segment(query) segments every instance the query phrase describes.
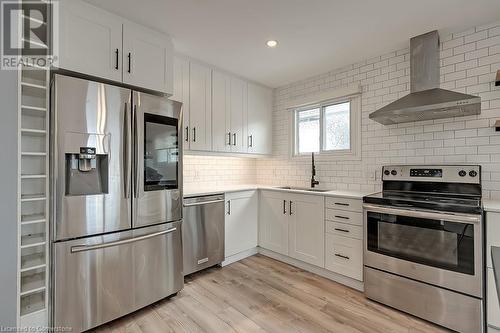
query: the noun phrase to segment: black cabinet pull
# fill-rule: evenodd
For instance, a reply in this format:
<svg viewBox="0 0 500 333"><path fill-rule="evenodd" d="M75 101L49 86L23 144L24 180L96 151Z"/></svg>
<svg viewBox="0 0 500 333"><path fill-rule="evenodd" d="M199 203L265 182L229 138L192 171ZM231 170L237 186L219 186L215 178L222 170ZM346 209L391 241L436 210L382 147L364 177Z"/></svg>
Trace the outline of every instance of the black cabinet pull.
<svg viewBox="0 0 500 333"><path fill-rule="evenodd" d="M127 58L128 56L128 73L131 73L131 54L129 51Z"/></svg>
<svg viewBox="0 0 500 333"><path fill-rule="evenodd" d="M236 133L234 133L233 136L233 145L236 146Z"/></svg>
<svg viewBox="0 0 500 333"><path fill-rule="evenodd" d="M193 142L196 142L196 127L194 127L193 130Z"/></svg>
<svg viewBox="0 0 500 333"><path fill-rule="evenodd" d="M231 215L231 202L232 201L228 200L228 210L227 214L230 215Z"/></svg>
<svg viewBox="0 0 500 333"><path fill-rule="evenodd" d="M249 147L253 147L253 135L250 135L249 138Z"/></svg>
<svg viewBox="0 0 500 333"><path fill-rule="evenodd" d="M294 202L290 201L289 202L289 215L290 215L294 214L292 212L292 203Z"/></svg>
<svg viewBox="0 0 500 333"><path fill-rule="evenodd" d="M286 211L286 200L283 200L283 214L287 215L286 214L287 212Z"/></svg>
<svg viewBox="0 0 500 333"><path fill-rule="evenodd" d="M115 51L116 60L115 65L115 69L118 70L119 68L119 51L118 47Z"/></svg>
<svg viewBox="0 0 500 333"><path fill-rule="evenodd" d="M335 228L334 229L334 230L342 232L349 233L350 231L345 229Z"/></svg>
<svg viewBox="0 0 500 333"><path fill-rule="evenodd" d="M333 216L336 218L343 219L347 220L351 218L343 216L337 215Z"/></svg>
<svg viewBox="0 0 500 333"><path fill-rule="evenodd" d="M231 132L228 132L228 143L227 143L230 147L231 143Z"/></svg>
<svg viewBox="0 0 500 333"><path fill-rule="evenodd" d="M349 206L349 204L345 203L340 203L336 202L335 205L344 206Z"/></svg>
<svg viewBox="0 0 500 333"><path fill-rule="evenodd" d="M349 260L350 258L347 256L336 253L335 252L335 256L339 257L343 259Z"/></svg>
<svg viewBox="0 0 500 333"><path fill-rule="evenodd" d="M189 130L188 126L185 127L186 135L185 142L189 142Z"/></svg>

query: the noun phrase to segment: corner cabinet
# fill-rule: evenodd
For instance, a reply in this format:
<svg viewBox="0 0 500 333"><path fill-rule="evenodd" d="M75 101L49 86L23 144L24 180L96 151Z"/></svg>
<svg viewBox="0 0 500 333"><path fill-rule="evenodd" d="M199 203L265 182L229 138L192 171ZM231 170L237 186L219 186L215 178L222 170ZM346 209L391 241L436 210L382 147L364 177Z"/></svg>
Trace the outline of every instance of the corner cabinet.
<svg viewBox="0 0 500 333"><path fill-rule="evenodd" d="M174 58L173 72L174 82L174 90L172 99L183 103L184 147L186 151L206 151L224 153L263 155L270 155L272 151L272 90L203 64L179 55Z"/></svg>
<svg viewBox="0 0 500 333"><path fill-rule="evenodd" d="M277 191L262 191L259 209L259 245L264 248L320 267L324 267L324 200L323 196L294 194Z"/></svg>
<svg viewBox="0 0 500 333"><path fill-rule="evenodd" d="M60 59L54 65L59 68L114 81L129 84L137 87L169 94L173 93L173 48L170 37L142 26L133 23L99 8L79 0L60 1L60 22L58 32L59 40L58 47L54 50Z"/></svg>

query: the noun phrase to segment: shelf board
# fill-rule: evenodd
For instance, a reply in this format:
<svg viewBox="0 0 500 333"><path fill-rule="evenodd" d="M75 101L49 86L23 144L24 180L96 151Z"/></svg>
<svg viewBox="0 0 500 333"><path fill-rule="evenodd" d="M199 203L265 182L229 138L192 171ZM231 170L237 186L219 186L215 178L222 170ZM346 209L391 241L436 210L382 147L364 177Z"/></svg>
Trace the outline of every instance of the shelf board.
<svg viewBox="0 0 500 333"><path fill-rule="evenodd" d="M46 238L44 233L37 233L39 234L34 234L23 236L21 238L21 249L26 248L44 245L46 244Z"/></svg>
<svg viewBox="0 0 500 333"><path fill-rule="evenodd" d="M46 263L45 261L46 259L45 252L38 252L40 253L35 253L27 255L21 256L21 267L20 271L23 272L42 268L46 267Z"/></svg>
<svg viewBox="0 0 500 333"><path fill-rule="evenodd" d="M34 135L43 136L47 134L47 131L42 129L35 129L21 128L21 133L24 134Z"/></svg>
<svg viewBox="0 0 500 333"><path fill-rule="evenodd" d="M41 107L32 106L26 105L21 105L21 109L34 111L45 112L47 111L47 108Z"/></svg>
<svg viewBox="0 0 500 333"><path fill-rule="evenodd" d="M23 14L23 18L27 20L29 20L36 23L40 25L46 25L47 23L45 21L37 19L36 18L24 15Z"/></svg>
<svg viewBox="0 0 500 333"><path fill-rule="evenodd" d="M38 156L42 157L47 155L47 153L43 152L21 152L21 155L24 156Z"/></svg>
<svg viewBox="0 0 500 333"><path fill-rule="evenodd" d="M31 224L42 223L46 222L45 215L43 214L30 214L28 215L21 215L21 225L27 225Z"/></svg>
<svg viewBox="0 0 500 333"><path fill-rule="evenodd" d="M45 310L45 291L44 290L33 293L27 295L21 296L21 303L20 310L21 320L25 316L40 311Z"/></svg>
<svg viewBox="0 0 500 333"><path fill-rule="evenodd" d="M21 195L21 202L29 202L38 201L42 201L46 200L46 195L44 194L31 194L29 195Z"/></svg>
<svg viewBox="0 0 500 333"><path fill-rule="evenodd" d="M47 175L45 174L23 174L25 175L21 175L21 179L43 179L47 177Z"/></svg>
<svg viewBox="0 0 500 333"><path fill-rule="evenodd" d="M46 87L42 85L31 83L23 81L21 83L22 86L34 88L44 90L46 90Z"/></svg>

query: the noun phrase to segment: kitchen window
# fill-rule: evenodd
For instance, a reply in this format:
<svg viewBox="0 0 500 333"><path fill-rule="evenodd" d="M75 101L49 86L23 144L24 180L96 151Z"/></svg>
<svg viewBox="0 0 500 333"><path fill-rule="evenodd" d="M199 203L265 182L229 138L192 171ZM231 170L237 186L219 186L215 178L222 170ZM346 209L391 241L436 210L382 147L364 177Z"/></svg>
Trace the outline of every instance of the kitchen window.
<svg viewBox="0 0 500 333"><path fill-rule="evenodd" d="M333 101L301 107L294 110L294 114L293 131L294 135L293 154L295 156L308 155L312 152L322 154L336 155L343 158L358 157L360 149L360 136L359 97L356 98Z"/></svg>

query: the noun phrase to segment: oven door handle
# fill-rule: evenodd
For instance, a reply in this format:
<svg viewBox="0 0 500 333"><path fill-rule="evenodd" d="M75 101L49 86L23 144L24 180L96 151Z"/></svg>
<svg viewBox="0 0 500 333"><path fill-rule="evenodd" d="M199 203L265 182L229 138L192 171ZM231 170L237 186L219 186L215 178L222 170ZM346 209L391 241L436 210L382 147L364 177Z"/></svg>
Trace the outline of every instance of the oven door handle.
<svg viewBox="0 0 500 333"><path fill-rule="evenodd" d="M469 214L433 212L433 211L402 209L369 204L364 204L363 207L365 211L381 213L386 214L428 219L450 221L450 222L467 223L479 224L481 222L482 218L480 214Z"/></svg>

